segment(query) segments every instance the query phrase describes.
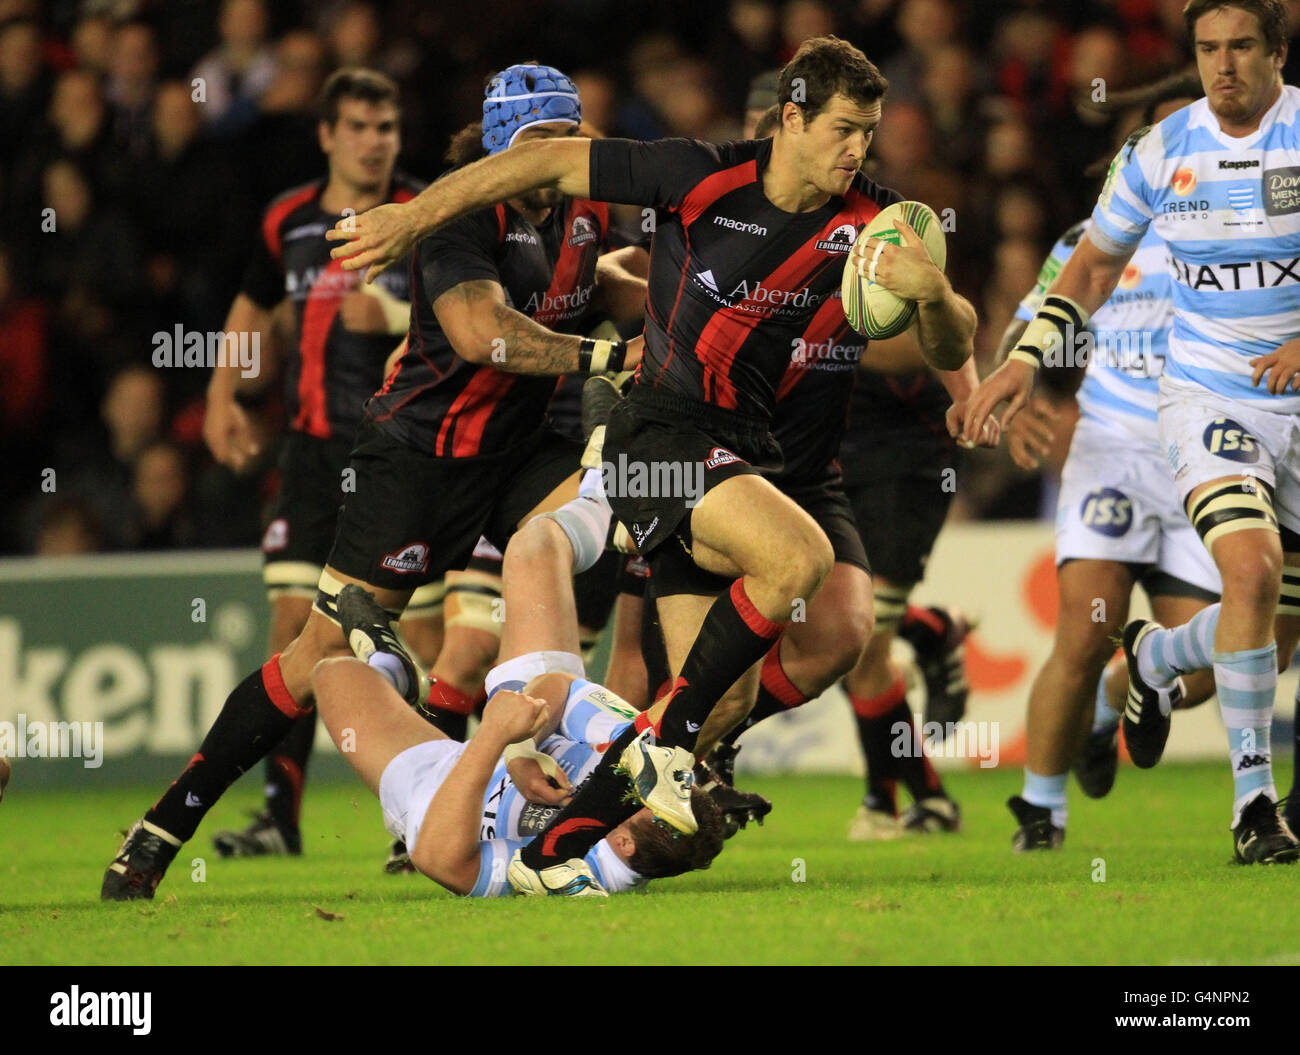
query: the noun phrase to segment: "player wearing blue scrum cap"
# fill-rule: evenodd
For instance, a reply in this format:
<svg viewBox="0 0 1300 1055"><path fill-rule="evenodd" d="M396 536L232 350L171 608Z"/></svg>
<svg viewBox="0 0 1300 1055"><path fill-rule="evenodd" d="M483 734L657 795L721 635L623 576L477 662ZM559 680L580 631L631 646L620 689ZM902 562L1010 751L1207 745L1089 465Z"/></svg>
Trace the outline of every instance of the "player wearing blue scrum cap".
<svg viewBox="0 0 1300 1055"><path fill-rule="evenodd" d="M312 705L311 670L320 659L349 652L337 613L337 597L346 583L362 584L395 617L416 589L464 566L481 536L503 551L514 530L536 515L556 510L577 495L581 444L558 435L544 419L557 375L635 365L639 347L576 336L598 293L597 262L608 226L608 208L584 197L543 190L488 202L414 246L408 347L367 406L351 452L352 477L310 617L294 642L235 687L188 768L132 829L104 877L103 899L150 898L180 845L192 837L202 818L239 774L253 766ZM550 67L526 65L508 68L488 85L480 131L482 148L504 154L528 141L571 137L577 132L582 110L571 80ZM408 703L423 702L429 689L410 660L395 676Z"/></svg>
<svg viewBox="0 0 1300 1055"><path fill-rule="evenodd" d="M534 124L555 122L577 126L581 124L581 107L578 89L568 77L553 67L533 64L520 64L509 67L491 78L483 105L482 144L488 155L496 154L512 146L523 131Z"/></svg>

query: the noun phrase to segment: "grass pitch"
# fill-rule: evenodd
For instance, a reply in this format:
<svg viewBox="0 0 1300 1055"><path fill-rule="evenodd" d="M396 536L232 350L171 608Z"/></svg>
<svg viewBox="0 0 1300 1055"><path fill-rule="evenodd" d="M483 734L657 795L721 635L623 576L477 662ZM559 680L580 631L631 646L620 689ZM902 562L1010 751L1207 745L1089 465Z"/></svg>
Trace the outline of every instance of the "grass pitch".
<svg viewBox="0 0 1300 1055"><path fill-rule="evenodd" d="M1110 799L1093 803L1071 786L1073 813L1064 851L1016 856L1009 851L1013 823L1003 800L1020 789L1018 770L953 774L947 784L964 809L965 833L863 845L847 843L844 832L862 791L857 779L835 777L746 778L740 782L771 797L776 806L765 827L740 833L708 872L656 883L648 893L601 901L526 900L474 901L452 898L420 876L387 876L381 871L386 844L377 802L357 783L310 786L304 814L305 854L298 859L220 860L210 848L211 832L243 823L258 791L251 780L231 791L181 853L152 903L100 904L99 882L125 828L156 795L157 787L95 792L25 792L18 778L0 808L4 861L0 866L0 960L12 964L260 964L591 963L1078 964L1300 963L1300 868L1232 866L1227 764L1169 766L1145 773L1125 767ZM1290 769L1277 774L1280 789L1289 786Z"/></svg>

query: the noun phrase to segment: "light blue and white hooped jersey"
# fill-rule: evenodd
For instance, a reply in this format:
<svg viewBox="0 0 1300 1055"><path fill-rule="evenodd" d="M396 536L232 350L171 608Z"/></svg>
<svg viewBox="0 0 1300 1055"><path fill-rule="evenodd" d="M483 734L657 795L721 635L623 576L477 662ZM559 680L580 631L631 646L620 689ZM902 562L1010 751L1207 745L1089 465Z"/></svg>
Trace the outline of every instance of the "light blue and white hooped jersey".
<svg viewBox="0 0 1300 1055"><path fill-rule="evenodd" d="M1258 131L1240 139L1224 135L1204 98L1174 113L1123 148L1112 164L1092 217L1088 238L1103 251L1122 256L1152 228L1169 247L1175 313L1165 371L1170 378L1193 383L1245 404L1276 413L1300 414L1300 392L1271 396L1265 387L1252 387L1249 361L1300 335L1300 89L1284 85L1278 100L1263 116Z"/></svg>
<svg viewBox="0 0 1300 1055"><path fill-rule="evenodd" d="M1167 261L1167 247L1153 230L1147 230L1110 299L1091 317L1088 328L1092 338L1092 353L1077 397L1081 416L1125 430L1136 439L1159 450L1157 419L1158 380L1164 366L1173 314L1172 287ZM1031 321L1047 290L1073 252L1090 222L1084 221L1068 230L1055 244L1042 267L1035 288L1019 303L1016 318Z"/></svg>
<svg viewBox="0 0 1300 1055"><path fill-rule="evenodd" d="M504 760L494 770L485 794L479 834L481 861L479 883L469 896L496 897L512 893L505 878L512 852L543 831L560 809L528 802L509 778ZM593 771L602 757L598 747L619 736L635 711L622 715L613 707L629 708L620 697L585 679L575 679L570 689L560 734L552 735L538 746L538 751L552 758L575 787ZM644 885L647 881L629 868L602 839L584 858L597 878L609 893L622 892ZM569 739L577 734L585 739Z"/></svg>
<svg viewBox="0 0 1300 1055"><path fill-rule="evenodd" d="M480 830L480 866L479 877L469 897L498 897L511 895L513 891L507 880L507 870L513 854L544 829L559 811L559 807L550 807L528 802L510 780L503 760L494 772L485 795ZM645 886L648 881L633 870L616 855L606 839L601 839L584 857L597 881L611 894L629 891ZM539 746L539 751L553 758L575 786L587 777L600 761L602 755L593 745L551 736Z"/></svg>

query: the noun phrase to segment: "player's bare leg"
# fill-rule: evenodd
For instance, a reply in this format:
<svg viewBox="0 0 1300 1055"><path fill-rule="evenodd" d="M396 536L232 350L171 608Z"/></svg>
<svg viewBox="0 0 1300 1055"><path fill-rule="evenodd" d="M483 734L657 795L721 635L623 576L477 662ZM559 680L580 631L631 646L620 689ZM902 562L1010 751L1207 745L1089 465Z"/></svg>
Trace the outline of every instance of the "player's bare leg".
<svg viewBox="0 0 1300 1055"><path fill-rule="evenodd" d="M1071 765L1082 746L1094 709L1099 678L1114 650L1113 638L1125 621L1134 580L1127 566L1113 561L1072 560L1058 568L1059 605L1052 651L1031 687L1026 722L1027 756L1022 793L1007 802L1020 825L1012 841L1016 851L1058 848L1063 842L1066 823L1066 785Z"/></svg>

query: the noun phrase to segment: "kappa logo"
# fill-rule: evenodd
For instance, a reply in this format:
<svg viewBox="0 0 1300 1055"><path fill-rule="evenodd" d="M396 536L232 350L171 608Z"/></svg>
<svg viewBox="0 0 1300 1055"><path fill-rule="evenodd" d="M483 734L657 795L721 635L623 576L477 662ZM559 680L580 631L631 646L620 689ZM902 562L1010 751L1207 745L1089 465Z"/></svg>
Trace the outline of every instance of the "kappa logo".
<svg viewBox="0 0 1300 1055"><path fill-rule="evenodd" d="M849 253L857 236L856 228L850 224L842 224L833 231L827 239L818 240L814 245L818 250L835 253Z"/></svg>
<svg viewBox="0 0 1300 1055"><path fill-rule="evenodd" d="M263 551L267 553L276 552L285 548L288 542L289 526L286 518L277 518L268 525L263 537L261 547Z"/></svg>
<svg viewBox="0 0 1300 1055"><path fill-rule="evenodd" d="M428 566L429 548L427 544L421 543L411 543L398 550L383 557L380 563L382 567L402 574L426 572Z"/></svg>
<svg viewBox="0 0 1300 1055"><path fill-rule="evenodd" d="M1181 197L1186 197L1195 189L1197 182L1196 175L1192 169L1183 167L1176 170L1171 181L1171 186L1175 194Z"/></svg>
<svg viewBox="0 0 1300 1055"><path fill-rule="evenodd" d="M1244 755L1236 768L1238 772L1259 766L1268 764L1270 760L1269 757L1258 754L1252 755Z"/></svg>
<svg viewBox="0 0 1300 1055"><path fill-rule="evenodd" d="M598 240L598 233L595 226L590 219L584 216L578 216L573 219L568 244L573 247L594 242Z"/></svg>
<svg viewBox="0 0 1300 1055"><path fill-rule="evenodd" d="M706 467L709 469L715 469L724 465L740 461L741 459L733 453L721 447L714 447L706 461Z"/></svg>

